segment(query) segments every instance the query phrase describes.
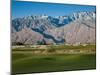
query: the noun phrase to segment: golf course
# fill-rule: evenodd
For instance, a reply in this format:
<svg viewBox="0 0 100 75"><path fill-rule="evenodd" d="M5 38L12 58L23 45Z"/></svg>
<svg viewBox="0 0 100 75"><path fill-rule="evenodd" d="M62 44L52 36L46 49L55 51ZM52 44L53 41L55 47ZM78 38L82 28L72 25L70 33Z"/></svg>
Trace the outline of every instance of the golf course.
<svg viewBox="0 0 100 75"><path fill-rule="evenodd" d="M94 69L96 68L96 46L94 45L75 45L77 46L71 45L50 45L46 46L35 46L29 47L31 46L26 46L20 47L20 46L12 48L12 73L14 74L31 73L48 72L65 71L81 70L85 70Z"/></svg>

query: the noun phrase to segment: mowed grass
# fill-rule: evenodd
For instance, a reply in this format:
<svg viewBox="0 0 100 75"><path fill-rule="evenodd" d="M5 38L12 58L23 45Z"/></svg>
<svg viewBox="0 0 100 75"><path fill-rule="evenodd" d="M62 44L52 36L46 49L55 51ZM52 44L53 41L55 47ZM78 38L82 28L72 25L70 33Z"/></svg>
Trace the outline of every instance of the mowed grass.
<svg viewBox="0 0 100 75"><path fill-rule="evenodd" d="M52 54L48 55L38 54L37 55L33 54L19 53L21 54L17 53L12 53L12 73L16 74L17 73L29 73L44 72L59 71L65 71L78 70L93 69L97 68L96 67L96 56L95 52L94 54Z"/></svg>

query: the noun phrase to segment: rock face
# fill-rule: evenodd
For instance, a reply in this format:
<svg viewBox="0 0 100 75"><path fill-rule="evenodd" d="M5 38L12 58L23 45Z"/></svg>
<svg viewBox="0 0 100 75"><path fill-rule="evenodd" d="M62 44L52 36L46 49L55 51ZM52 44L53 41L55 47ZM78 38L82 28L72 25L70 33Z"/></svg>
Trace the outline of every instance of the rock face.
<svg viewBox="0 0 100 75"><path fill-rule="evenodd" d="M19 42L25 44L30 44L37 43L37 41L42 41L43 37L42 35L37 32L35 32L28 28L25 28L20 31L12 34L12 38L13 42Z"/></svg>
<svg viewBox="0 0 100 75"><path fill-rule="evenodd" d="M77 12L70 15L66 16L59 16L55 17L42 15L36 16L33 15L31 16L21 18L17 18L12 20L12 42L17 43L15 42L19 42L25 44L81 44L79 43L84 44L88 44L86 43L94 44L95 42L95 28L96 30L95 24L96 16L95 12Z"/></svg>

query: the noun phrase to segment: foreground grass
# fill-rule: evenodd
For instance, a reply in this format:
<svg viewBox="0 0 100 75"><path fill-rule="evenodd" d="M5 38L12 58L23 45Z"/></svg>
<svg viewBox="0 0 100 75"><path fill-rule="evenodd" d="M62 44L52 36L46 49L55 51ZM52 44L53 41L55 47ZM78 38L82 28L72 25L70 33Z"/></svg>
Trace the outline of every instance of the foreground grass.
<svg viewBox="0 0 100 75"><path fill-rule="evenodd" d="M97 68L96 67L96 57L95 53L93 54L59 54L43 55L44 54L37 55L22 53L23 54L19 53L21 54L17 53L13 53L12 56L13 57L12 60L12 73L29 73L33 72L32 73L40 72L44 72L59 71L65 71L78 70L93 69Z"/></svg>

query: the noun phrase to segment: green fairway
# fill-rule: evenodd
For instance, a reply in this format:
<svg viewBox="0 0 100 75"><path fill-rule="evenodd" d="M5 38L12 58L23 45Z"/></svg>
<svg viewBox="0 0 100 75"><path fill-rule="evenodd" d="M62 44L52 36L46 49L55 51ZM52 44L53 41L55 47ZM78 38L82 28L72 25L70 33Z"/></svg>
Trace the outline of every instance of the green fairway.
<svg viewBox="0 0 100 75"><path fill-rule="evenodd" d="M78 70L93 69L97 68L96 67L96 57L95 53L93 54L59 54L55 55L57 54L45 55L40 54L40 55L27 54L25 53L26 54L22 53L23 54L19 53L21 54L17 53L13 53L12 56L13 57L12 60L12 73L29 73L34 72L32 73L39 72L43 72L58 71L63 71Z"/></svg>
<svg viewBox="0 0 100 75"><path fill-rule="evenodd" d="M16 48L16 47L12 49L12 73L16 74L17 73L28 73L45 72L62 71L81 70L95 69L96 67L96 46L94 45L79 45L75 46L71 45L44 45L46 46L38 45L34 46L36 45L32 46L34 47L20 47L20 46Z"/></svg>

